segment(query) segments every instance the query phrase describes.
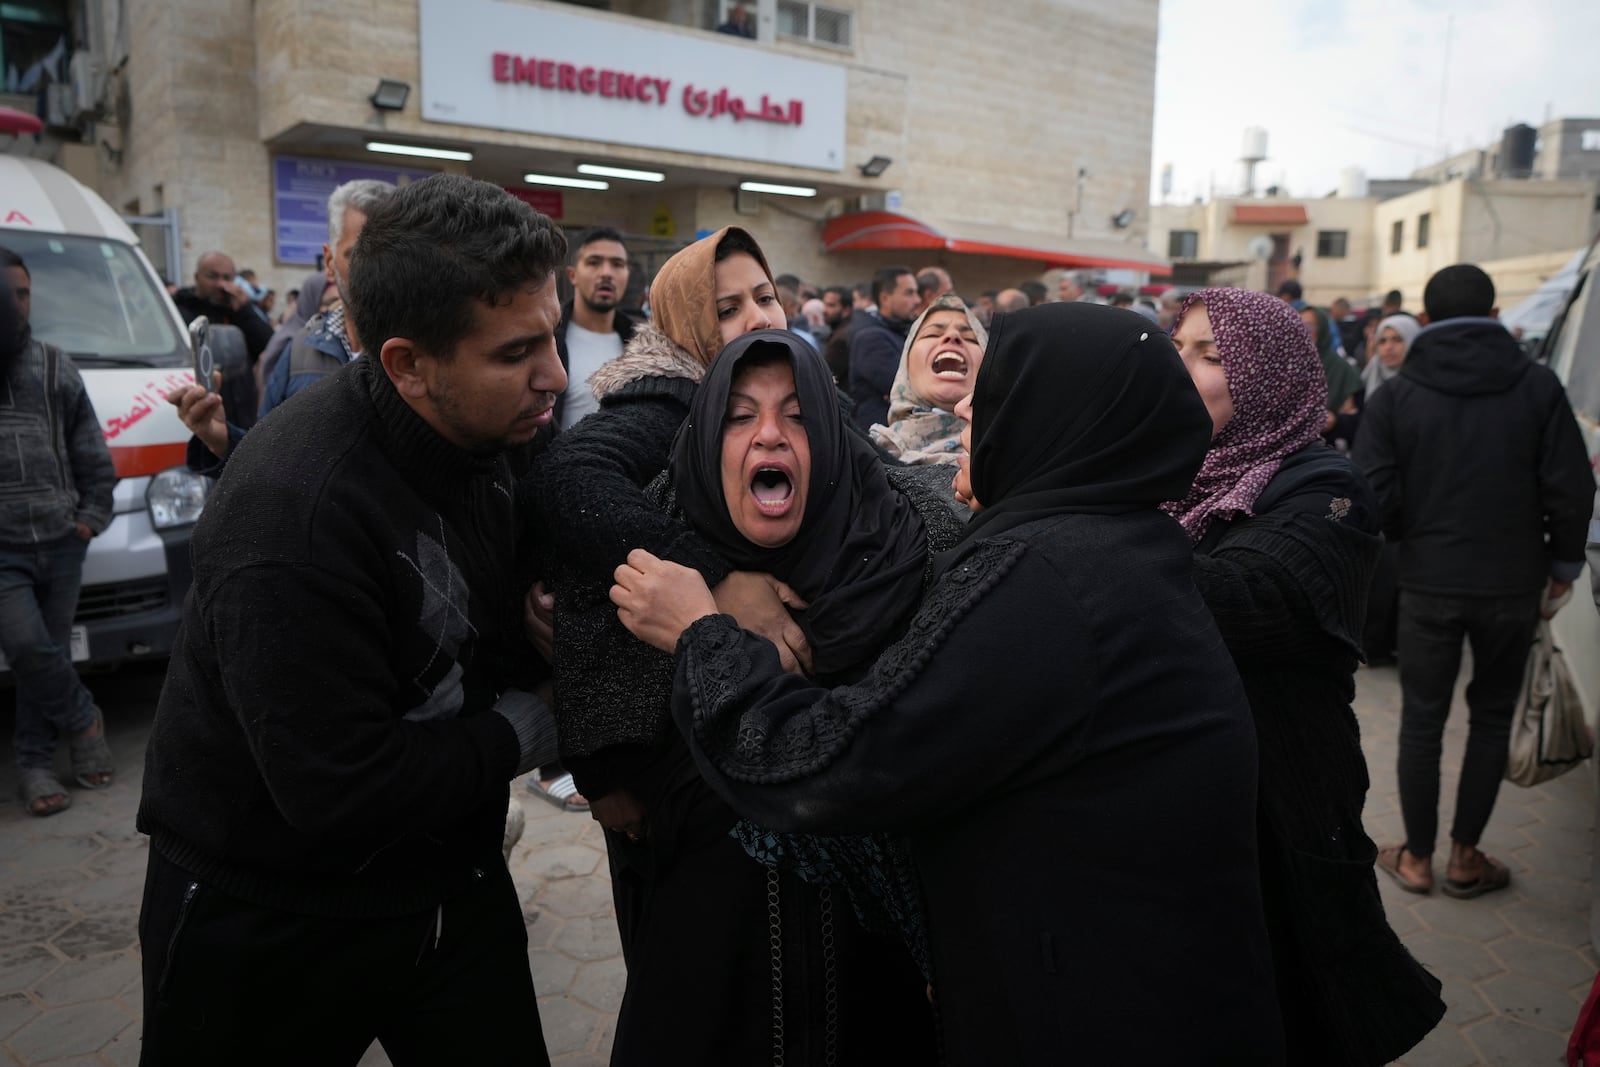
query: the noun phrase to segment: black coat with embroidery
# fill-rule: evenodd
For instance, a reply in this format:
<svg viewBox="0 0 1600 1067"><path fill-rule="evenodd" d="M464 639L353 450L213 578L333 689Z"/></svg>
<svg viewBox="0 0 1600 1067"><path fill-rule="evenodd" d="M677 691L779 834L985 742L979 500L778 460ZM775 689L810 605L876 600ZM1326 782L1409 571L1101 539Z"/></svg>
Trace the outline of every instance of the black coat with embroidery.
<svg viewBox="0 0 1600 1067"><path fill-rule="evenodd" d="M1362 826L1362 810L1369 780L1352 703L1368 590L1379 550L1377 505L1372 489L1344 456L1319 441L1288 457L1257 500L1255 517L1212 524L1196 550L1195 581L1211 610L1246 687L1260 745L1260 839L1263 886L1290 1064L1350 1067L1388 1063L1405 1052L1435 1026L1444 1011L1437 982L1412 958L1386 921L1373 867L1376 849Z"/></svg>
<svg viewBox="0 0 1600 1067"><path fill-rule="evenodd" d="M907 632L858 684L828 689L781 670L774 647L721 614L695 622L680 640L673 712L705 779L744 816L781 832L906 833L925 891L933 975L948 1060L957 1065L1126 1062L1139 1033L1179 1034L1187 1061L1255 1065L1282 1061L1256 866L1255 744L1243 690L1190 575L1190 553L1180 528L1163 514L1143 512L1119 516L1067 516L1030 523L968 547L934 584Z"/></svg>
<svg viewBox="0 0 1600 1067"><path fill-rule="evenodd" d="M619 622L609 596L613 572L636 546L700 572L710 586L722 581L731 567L704 539L645 489L666 467L677 431L685 418L703 369L654 327L641 326L622 358L607 365L593 377L601 409L558 437L535 465L529 484L532 497L540 502L542 559L550 559L549 585L556 598L555 712L560 724L562 757L585 796L599 797L659 761L673 740L667 708L673 673L673 658L635 639ZM892 484L910 499L927 526L931 552L953 545L964 522L950 510L950 468L887 466Z"/></svg>

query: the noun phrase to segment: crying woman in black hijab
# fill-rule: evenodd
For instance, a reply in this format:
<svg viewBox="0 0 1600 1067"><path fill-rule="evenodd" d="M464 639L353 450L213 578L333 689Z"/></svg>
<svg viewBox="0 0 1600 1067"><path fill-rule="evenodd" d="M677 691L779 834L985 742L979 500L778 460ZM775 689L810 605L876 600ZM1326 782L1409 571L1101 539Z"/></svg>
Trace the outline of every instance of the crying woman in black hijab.
<svg viewBox="0 0 1600 1067"><path fill-rule="evenodd" d="M1154 1004L1197 1062L1258 1065L1284 1062L1257 862L1255 731L1237 672L1193 580L1189 537L1159 505L1187 490L1211 442L1212 421L1172 342L1136 313L1077 303L1055 303L996 317L971 406L970 494L985 505L943 566L902 637L855 683L828 686L783 673L775 647L722 614L696 571L634 554L610 593L630 631L676 656L673 714L705 783L744 817L781 834L903 833L922 893L944 1056L949 1064L1127 1061L1129 1024Z"/></svg>
<svg viewBox="0 0 1600 1067"><path fill-rule="evenodd" d="M948 476L905 469L889 471L869 441L851 429L840 412L829 369L815 351L787 330L763 330L744 335L725 348L710 368L675 445L670 468L671 486L687 521L737 568L765 571L785 582L807 602L795 612L813 650L813 674L837 679L867 661L904 626L920 600L931 547L945 548L960 531L940 498L947 497Z"/></svg>

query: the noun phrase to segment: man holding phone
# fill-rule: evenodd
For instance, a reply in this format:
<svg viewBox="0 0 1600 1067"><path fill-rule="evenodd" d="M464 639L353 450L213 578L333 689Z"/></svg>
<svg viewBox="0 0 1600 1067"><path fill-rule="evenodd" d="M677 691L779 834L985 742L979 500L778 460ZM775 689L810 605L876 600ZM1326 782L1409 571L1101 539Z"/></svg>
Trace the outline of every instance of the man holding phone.
<svg viewBox="0 0 1600 1067"><path fill-rule="evenodd" d="M56 347L32 337L28 321L31 308L31 276L21 256L0 247L0 389L7 400L0 411L0 480L10 483L0 500L0 648L16 679L15 743L23 802L33 816L53 815L69 807L72 799L54 772L57 743L64 736L70 747L73 778L85 789L110 785L114 769L99 710L75 670L70 653L70 634L88 541L110 524L116 473L96 414L73 362Z"/></svg>
<svg viewBox="0 0 1600 1067"><path fill-rule="evenodd" d="M187 324L204 315L212 326L236 326L243 336L248 363L252 368L271 339L273 330L269 322L254 306L248 293L238 280L232 259L224 253L213 251L201 255L194 277L194 285L177 291L172 299ZM238 426L247 427L255 421L257 400L253 373L240 373L225 377L221 391L228 418Z"/></svg>
<svg viewBox="0 0 1600 1067"><path fill-rule="evenodd" d="M328 243L323 246L323 261L328 284L324 294L336 302L308 320L268 372L257 417L261 418L284 400L332 373L359 355L360 343L342 300L350 270L350 258L369 212L395 192L393 184L376 180L356 180L337 187L328 199ZM244 427L226 420L221 403L203 381L173 391L167 399L178 408L180 418L193 434L185 457L188 468L212 479L219 476L231 451L244 436Z"/></svg>

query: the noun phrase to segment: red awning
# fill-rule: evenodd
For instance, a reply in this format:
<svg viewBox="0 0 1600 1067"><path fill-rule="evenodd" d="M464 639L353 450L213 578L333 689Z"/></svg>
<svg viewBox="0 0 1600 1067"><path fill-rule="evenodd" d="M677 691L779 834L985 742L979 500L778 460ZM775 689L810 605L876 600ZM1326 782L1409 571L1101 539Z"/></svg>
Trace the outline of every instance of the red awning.
<svg viewBox="0 0 1600 1067"><path fill-rule="evenodd" d="M0 107L0 133L16 135L36 134L42 131L43 125L38 117L9 107Z"/></svg>
<svg viewBox="0 0 1600 1067"><path fill-rule="evenodd" d="M1258 205L1236 204L1231 207L1231 222L1238 225L1281 225L1296 226L1308 224L1308 215L1304 206L1296 204L1264 204Z"/></svg>
<svg viewBox="0 0 1600 1067"><path fill-rule="evenodd" d="M1131 269L1164 276L1171 274L1171 265L1131 243L1083 239L1068 239L999 227L970 224L941 224L891 212L871 211L844 215L828 221L823 227L823 245L826 252L881 250L937 250L1031 260L1053 267L1075 269L1090 268Z"/></svg>

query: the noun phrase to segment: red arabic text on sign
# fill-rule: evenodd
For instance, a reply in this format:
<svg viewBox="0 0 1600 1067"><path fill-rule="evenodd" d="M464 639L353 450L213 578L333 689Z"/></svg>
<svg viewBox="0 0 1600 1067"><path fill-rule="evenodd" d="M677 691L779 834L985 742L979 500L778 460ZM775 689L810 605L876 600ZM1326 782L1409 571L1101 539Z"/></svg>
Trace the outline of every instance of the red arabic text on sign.
<svg viewBox="0 0 1600 1067"><path fill-rule="evenodd" d="M494 53L491 58L493 79L499 83L522 84L542 89L665 105L672 79L503 53ZM777 101L764 94L757 105L731 93L726 87L716 90L698 89L691 83L684 86L681 98L683 108L690 116L714 118L729 114L735 121L757 120L782 125L802 126L804 109L802 100Z"/></svg>

